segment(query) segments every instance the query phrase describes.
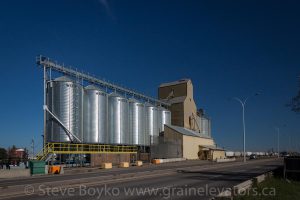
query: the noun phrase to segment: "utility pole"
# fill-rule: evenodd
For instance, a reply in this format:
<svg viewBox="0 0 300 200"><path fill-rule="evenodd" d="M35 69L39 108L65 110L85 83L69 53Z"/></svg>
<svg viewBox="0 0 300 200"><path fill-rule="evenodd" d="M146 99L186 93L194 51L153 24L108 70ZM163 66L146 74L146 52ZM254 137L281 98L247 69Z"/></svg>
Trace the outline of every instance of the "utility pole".
<svg viewBox="0 0 300 200"><path fill-rule="evenodd" d="M279 144L280 136L280 131L279 127L275 127L275 128L277 131L277 145L278 159L280 156Z"/></svg>
<svg viewBox="0 0 300 200"><path fill-rule="evenodd" d="M291 135L289 135L289 152L291 153L292 152L292 148Z"/></svg>
<svg viewBox="0 0 300 200"><path fill-rule="evenodd" d="M46 65L43 65L44 74L43 77L44 84L43 85L44 94L43 99L43 107L45 107L47 103L46 99L47 85L47 72ZM43 131L43 145L44 155L46 150L45 147L46 149L46 141L47 135L46 136L47 123L46 125L47 121L46 122L47 118L46 111L44 108L43 111L44 124Z"/></svg>
<svg viewBox="0 0 300 200"><path fill-rule="evenodd" d="M35 156L34 151L34 139L33 137L31 143L32 155L32 159L34 159L34 154Z"/></svg>

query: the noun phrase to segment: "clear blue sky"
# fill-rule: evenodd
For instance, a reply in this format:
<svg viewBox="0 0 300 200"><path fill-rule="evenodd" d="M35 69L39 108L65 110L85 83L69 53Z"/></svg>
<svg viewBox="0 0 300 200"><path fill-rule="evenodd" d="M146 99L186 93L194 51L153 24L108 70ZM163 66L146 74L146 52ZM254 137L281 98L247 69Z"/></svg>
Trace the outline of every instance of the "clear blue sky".
<svg viewBox="0 0 300 200"><path fill-rule="evenodd" d="M42 107L43 88L42 83L42 70L35 66L35 56L41 54L100 76L152 96L157 96L157 88L160 83L187 77L193 79L195 98L198 107L204 108L211 117L213 136L219 146L235 150L242 148L242 133L241 106L236 102L227 100L231 96L245 97L259 90L263 91L262 95L249 100L246 111L247 149L255 151L269 149L276 146L276 133L273 126L281 127L281 145L284 149L289 145L288 134L292 139L292 146L300 148L300 116L291 112L285 105L297 91L297 77L300 73L300 3L296 1L238 1L200 1L196 0L186 1L139 1L80 0L24 1L9 0L0 2L0 77L1 83L0 116L1 121L0 136L0 146L6 147L15 143L18 147L29 146L32 137L40 144L43 124Z"/></svg>

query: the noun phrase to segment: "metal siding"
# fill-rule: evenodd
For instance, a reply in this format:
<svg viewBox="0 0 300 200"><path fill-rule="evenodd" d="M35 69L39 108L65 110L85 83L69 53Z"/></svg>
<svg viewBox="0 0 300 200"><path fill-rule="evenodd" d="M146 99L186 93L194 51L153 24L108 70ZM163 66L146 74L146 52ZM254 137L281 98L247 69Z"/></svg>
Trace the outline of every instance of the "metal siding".
<svg viewBox="0 0 300 200"><path fill-rule="evenodd" d="M137 145L144 145L145 143L144 138L145 140L145 129L144 118L145 116L144 105L134 100L130 100L129 105L129 126L130 140L130 144Z"/></svg>
<svg viewBox="0 0 300 200"><path fill-rule="evenodd" d="M154 142L155 138L159 136L158 117L158 111L157 107L149 105L147 105L146 108L146 137L148 136L149 139L146 139L146 145L150 145L150 142L151 144ZM151 141L150 140L151 137Z"/></svg>
<svg viewBox="0 0 300 200"><path fill-rule="evenodd" d="M163 109L159 112L161 112L161 121L160 123L161 127L161 131L164 131L164 127L165 123L167 125L171 125L171 112L165 109Z"/></svg>
<svg viewBox="0 0 300 200"><path fill-rule="evenodd" d="M84 136L83 138L85 143L106 143L106 136L107 132L106 121L106 114L107 112L106 107L106 103L107 99L105 93L99 90L95 89L86 89L84 93L84 120L83 118L84 126Z"/></svg>
<svg viewBox="0 0 300 200"><path fill-rule="evenodd" d="M53 81L48 84L48 104L49 110L55 114L67 128L68 130L82 140L82 120L83 108L82 104L83 100L83 90L81 86L70 81ZM48 125L47 129L48 137L47 135L48 142L70 142L69 138L62 127L54 120L48 115Z"/></svg>
<svg viewBox="0 0 300 200"><path fill-rule="evenodd" d="M128 120L128 103L126 99L119 96L114 95L110 95L109 98L109 112L109 143L114 144L128 144L129 142Z"/></svg>
<svg viewBox="0 0 300 200"><path fill-rule="evenodd" d="M207 135L205 136L210 136L210 131L209 129L210 127L209 122L210 124L209 119L206 118L202 116L201 119L201 130L202 134Z"/></svg>
<svg viewBox="0 0 300 200"><path fill-rule="evenodd" d="M144 146L145 144L145 109L144 105L140 103L140 104L136 105L138 106L138 112L137 110L138 117L139 127L138 125L139 134L139 138L138 142L140 146L141 145Z"/></svg>

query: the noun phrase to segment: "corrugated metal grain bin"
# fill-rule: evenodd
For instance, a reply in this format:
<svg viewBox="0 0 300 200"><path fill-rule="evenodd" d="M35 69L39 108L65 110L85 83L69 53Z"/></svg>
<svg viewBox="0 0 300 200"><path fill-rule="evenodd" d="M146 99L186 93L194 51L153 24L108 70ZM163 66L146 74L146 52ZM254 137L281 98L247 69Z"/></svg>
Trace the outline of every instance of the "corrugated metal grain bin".
<svg viewBox="0 0 300 200"><path fill-rule="evenodd" d="M55 79L54 81L48 82L47 87L47 104L50 111L58 117L61 122L65 125L68 130L82 140L82 123L83 105L82 107L83 99L83 90L82 86L76 83L68 77L63 76ZM47 142L70 142L70 139L66 133L63 127L58 123L52 117L47 114L47 135L46 133Z"/></svg>
<svg viewBox="0 0 300 200"><path fill-rule="evenodd" d="M129 144L130 140L129 129L129 122L128 118L129 118L128 112L129 108L128 100L127 99L120 96L117 94L113 93L109 95L108 107L109 115L108 113L109 125L108 129L109 131L109 140L110 144Z"/></svg>
<svg viewBox="0 0 300 200"><path fill-rule="evenodd" d="M153 144L154 140L155 137L156 139L159 135L158 118L158 108L155 106L148 103L145 104L146 120L146 125L145 123L146 129L146 139L145 137L146 144L144 145L148 145ZM151 137L151 142L150 140Z"/></svg>
<svg viewBox="0 0 300 200"><path fill-rule="evenodd" d="M90 85L90 86L85 87L84 96L84 117L83 121L84 127L84 132L83 137L84 143L107 143L107 94L102 91L94 86Z"/></svg>
<svg viewBox="0 0 300 200"><path fill-rule="evenodd" d="M164 131L164 127L165 123L167 125L171 125L171 112L168 110L162 107L158 107L158 114L159 112L158 120L159 120L158 124L159 128L159 132L163 132Z"/></svg>
<svg viewBox="0 0 300 200"><path fill-rule="evenodd" d="M130 139L130 144L135 145L145 145L145 108L143 104L134 99L130 99L129 102L129 129Z"/></svg>

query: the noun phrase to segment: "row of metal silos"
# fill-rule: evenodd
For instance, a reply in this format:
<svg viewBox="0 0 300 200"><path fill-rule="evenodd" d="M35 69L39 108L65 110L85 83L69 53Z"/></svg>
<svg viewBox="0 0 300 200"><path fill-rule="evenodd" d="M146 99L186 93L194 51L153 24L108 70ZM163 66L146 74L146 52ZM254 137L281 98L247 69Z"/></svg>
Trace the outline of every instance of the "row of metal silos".
<svg viewBox="0 0 300 200"><path fill-rule="evenodd" d="M84 143L116 144L148 146L151 139L153 142L153 137L158 136L160 132L164 130L164 124L171 124L171 112L162 107L158 107L147 103L142 103L134 99L127 99L115 93L108 94L94 86L88 86L84 88L79 84L74 83L72 80L65 77L60 77L48 83L47 88L47 104L49 108L71 132L75 135ZM69 138L66 134L64 129L52 118L48 114L47 119L47 142L70 142Z"/></svg>

